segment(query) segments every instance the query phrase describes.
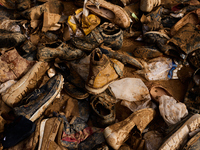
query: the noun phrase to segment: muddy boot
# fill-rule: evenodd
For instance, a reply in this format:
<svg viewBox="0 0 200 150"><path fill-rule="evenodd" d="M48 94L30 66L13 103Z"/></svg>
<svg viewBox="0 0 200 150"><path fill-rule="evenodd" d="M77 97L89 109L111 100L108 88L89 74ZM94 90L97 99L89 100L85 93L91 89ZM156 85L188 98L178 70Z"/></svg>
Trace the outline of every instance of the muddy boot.
<svg viewBox="0 0 200 150"><path fill-rule="evenodd" d="M103 92L108 86L112 81L116 80L123 75L123 70L124 66L122 63L115 59L109 59L104 53L103 55L101 51L97 48L91 53L90 60L90 68L88 77L85 87L88 91L94 94L97 94Z"/></svg>

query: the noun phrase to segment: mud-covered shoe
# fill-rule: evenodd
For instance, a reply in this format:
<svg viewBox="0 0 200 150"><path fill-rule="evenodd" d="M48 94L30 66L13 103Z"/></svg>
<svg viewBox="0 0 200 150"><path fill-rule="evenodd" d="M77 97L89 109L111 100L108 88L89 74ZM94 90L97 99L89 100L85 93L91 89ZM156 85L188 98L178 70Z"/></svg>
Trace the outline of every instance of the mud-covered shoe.
<svg viewBox="0 0 200 150"><path fill-rule="evenodd" d="M86 99L89 95L89 94L85 89L77 87L78 86L75 86L69 82L66 81L64 84L64 91L70 96L79 100Z"/></svg>
<svg viewBox="0 0 200 150"><path fill-rule="evenodd" d="M102 44L99 48L104 55L105 53L108 57L119 60L121 62L124 64L129 64L140 69L144 68L143 67L143 66L137 59L133 57L128 54L122 53L124 54L120 53L114 51L110 48L103 45Z"/></svg>
<svg viewBox="0 0 200 150"><path fill-rule="evenodd" d="M182 27L188 23L190 23L194 25L196 25L200 23L199 14L200 16L200 9L197 9L193 11L188 13L189 14L187 14L176 23L170 30L171 37L172 36L174 36L178 30L182 28Z"/></svg>
<svg viewBox="0 0 200 150"><path fill-rule="evenodd" d="M57 134L58 134L59 128L61 124L61 118L53 117L54 118L50 118L42 120L40 127L40 134L39 141L38 150L46 150L44 149L53 150L62 150L62 148L55 142Z"/></svg>
<svg viewBox="0 0 200 150"><path fill-rule="evenodd" d="M187 58L190 64L195 67L198 68L200 68L200 49L199 48L193 51L194 52L189 53Z"/></svg>
<svg viewBox="0 0 200 150"><path fill-rule="evenodd" d="M155 44L159 43L162 44L166 44L166 43L170 38L167 34L159 32L160 31L148 31L150 32L146 32L144 35L144 39L145 41L146 42L150 44L155 43Z"/></svg>
<svg viewBox="0 0 200 150"><path fill-rule="evenodd" d="M35 130L36 125L34 123L23 116L19 116L11 123L5 126L4 137L2 143L2 144L4 148L8 148L13 146L17 144L21 141L25 139L31 135Z"/></svg>
<svg viewBox="0 0 200 150"><path fill-rule="evenodd" d="M35 121L36 119L40 117L47 108L53 101L59 93L63 87L63 85L64 79L62 75L59 74L49 79L47 83L41 87L42 88L37 89L22 99L19 107L16 107L14 108L16 116L17 115L22 115L31 120L31 121Z"/></svg>
<svg viewBox="0 0 200 150"><path fill-rule="evenodd" d="M161 52L167 55L175 56L178 57L176 56L180 54L177 54L176 47L172 46L173 45L168 45L167 43L170 38L167 34L157 31L148 31L150 32L146 32L144 35L144 38L145 42L150 43L148 44L153 44L157 46Z"/></svg>
<svg viewBox="0 0 200 150"><path fill-rule="evenodd" d="M26 40L26 36L20 33L0 33L0 44L1 42L0 48L6 48L15 47L20 44L24 42Z"/></svg>
<svg viewBox="0 0 200 150"><path fill-rule="evenodd" d="M116 118L115 105L115 104L117 101L113 95L109 95L109 93L105 91L106 92L101 93L97 95L95 95L90 98L91 100L90 104L94 113L94 117L93 121L96 126L103 127L105 127L114 123Z"/></svg>
<svg viewBox="0 0 200 150"><path fill-rule="evenodd" d="M0 82L5 82L9 80L13 80L18 79L22 76L33 66L34 62L29 61L21 57L18 53L16 49L14 49L7 52L0 56Z"/></svg>
<svg viewBox="0 0 200 150"><path fill-rule="evenodd" d="M91 33L84 37L76 37L71 40L73 45L78 48L85 51L91 51L97 47L101 44L104 43L104 45L109 47L115 50L119 50L122 46L123 42L123 31L119 28L111 27L113 28L102 26L102 28L100 27L98 27L91 31Z"/></svg>
<svg viewBox="0 0 200 150"><path fill-rule="evenodd" d="M21 11L31 8L31 0L16 0L16 2L15 2L17 10Z"/></svg>
<svg viewBox="0 0 200 150"><path fill-rule="evenodd" d="M158 57L163 56L163 52L162 54L156 47L150 46L140 46L134 49L136 50L133 51L133 55L138 58L149 59L155 58Z"/></svg>
<svg viewBox="0 0 200 150"><path fill-rule="evenodd" d="M195 133L197 134L193 136L185 145L182 149L183 150L198 150L200 146L200 132L197 132L199 133Z"/></svg>
<svg viewBox="0 0 200 150"><path fill-rule="evenodd" d="M84 99L88 97L89 95L90 94L86 92L85 87L85 82L79 74L70 66L69 67L64 63L57 63L56 65L55 63L56 70L61 73L64 77L65 80L64 87L65 92L72 97L78 99Z"/></svg>
<svg viewBox="0 0 200 150"><path fill-rule="evenodd" d="M188 23L186 24L176 32L176 33L171 39L167 41L167 44L170 45L174 46L177 49L173 50L175 51L180 55L185 55L185 60L187 57L187 55L191 53L193 56L194 54L192 52L196 53L193 51L200 49L200 44L199 46L200 38L200 31L195 27L196 26L190 23Z"/></svg>
<svg viewBox="0 0 200 150"><path fill-rule="evenodd" d="M188 110L194 113L200 113L200 96L199 92L200 88L200 82L199 84L200 78L200 69L197 69L194 73L188 86L188 87L184 100L185 105L187 106Z"/></svg>
<svg viewBox="0 0 200 150"><path fill-rule="evenodd" d="M86 8L93 13L102 17L123 28L128 28L130 25L130 20L129 16L125 10L121 7L117 5L110 3L104 0L98 0L96 1L92 0L88 0L86 4Z"/></svg>
<svg viewBox="0 0 200 150"><path fill-rule="evenodd" d="M19 103L21 99L27 95L27 93L32 92L38 85L39 87L39 82L42 78L46 71L49 67L48 63L44 62L37 62L21 79L6 90L5 92L1 93L2 99L5 103L11 107L13 107L17 105L17 103Z"/></svg>
<svg viewBox="0 0 200 150"><path fill-rule="evenodd" d="M161 5L161 0L140 0L140 7L141 11L146 12L151 12L152 11L154 7Z"/></svg>
<svg viewBox="0 0 200 150"><path fill-rule="evenodd" d="M8 9L15 9L15 0L0 0L0 4Z"/></svg>
<svg viewBox="0 0 200 150"><path fill-rule="evenodd" d="M38 50L37 57L39 61L50 61L56 59L54 58L59 58L63 60L73 60L81 58L84 54L84 52L82 50L74 48L62 42L63 43L59 42L56 42L58 43L48 44L47 44L38 48Z"/></svg>
<svg viewBox="0 0 200 150"><path fill-rule="evenodd" d="M96 49L92 51L90 58L90 66L89 73L87 81L85 85L85 88L90 92L94 94L97 94L103 92L108 86L111 82L123 76L123 70L124 66L122 63L115 59L110 59L104 54L99 50L101 49L96 48Z"/></svg>
<svg viewBox="0 0 200 150"><path fill-rule="evenodd" d="M178 149L183 146L188 139L190 133L194 131L200 127L200 115L198 114L193 114L195 115L190 114L179 123L173 127L173 128L166 137L166 141L165 139L164 142L160 147L159 150L165 150L167 149L174 150Z"/></svg>
<svg viewBox="0 0 200 150"><path fill-rule="evenodd" d="M105 46L112 48L113 50L117 50L121 49L121 48L123 44L123 32L119 27L118 28L115 24L106 22L104 23L100 26L99 30L103 38L104 42L103 42Z"/></svg>
<svg viewBox="0 0 200 150"><path fill-rule="evenodd" d="M143 131L146 127L153 119L155 115L155 110L154 110L151 108L147 108L136 111L129 116L129 117L122 121L109 126L105 128L104 133L105 138L108 144L114 149L119 149L120 146L124 143L127 138L127 137L134 126L137 126L138 130L142 133Z"/></svg>

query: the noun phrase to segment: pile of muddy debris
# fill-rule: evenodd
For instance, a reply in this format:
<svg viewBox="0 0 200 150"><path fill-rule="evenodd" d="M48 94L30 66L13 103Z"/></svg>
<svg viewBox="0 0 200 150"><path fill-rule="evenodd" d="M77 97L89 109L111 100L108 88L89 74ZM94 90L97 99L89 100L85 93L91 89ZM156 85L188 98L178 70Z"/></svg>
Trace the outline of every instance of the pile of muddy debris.
<svg viewBox="0 0 200 150"><path fill-rule="evenodd" d="M195 0L75 0L0 0L0 96L0 149L15 150L72 150L76 149L85 150L106 150L110 149L129 150L187 150L198 150L200 143L200 53L200 2Z"/></svg>

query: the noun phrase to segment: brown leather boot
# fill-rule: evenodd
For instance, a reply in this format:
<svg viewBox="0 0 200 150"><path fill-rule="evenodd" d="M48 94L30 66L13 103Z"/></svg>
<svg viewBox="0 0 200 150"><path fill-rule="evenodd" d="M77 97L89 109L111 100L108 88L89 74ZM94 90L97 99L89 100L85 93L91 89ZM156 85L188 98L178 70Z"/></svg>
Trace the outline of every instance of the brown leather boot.
<svg viewBox="0 0 200 150"><path fill-rule="evenodd" d="M94 94L97 94L102 92L107 88L110 83L123 75L123 70L124 66L122 63L115 59L110 59L104 54L102 54L101 50L98 48L97 48L91 53L90 62L90 69L89 74L85 87L88 91Z"/></svg>

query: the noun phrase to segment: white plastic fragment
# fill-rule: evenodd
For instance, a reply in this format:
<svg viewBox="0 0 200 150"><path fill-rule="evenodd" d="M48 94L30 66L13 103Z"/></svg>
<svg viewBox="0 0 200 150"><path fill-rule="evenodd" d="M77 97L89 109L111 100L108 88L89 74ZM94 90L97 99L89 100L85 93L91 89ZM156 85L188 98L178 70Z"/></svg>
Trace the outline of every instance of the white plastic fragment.
<svg viewBox="0 0 200 150"><path fill-rule="evenodd" d="M155 80L167 80L169 79L168 76L169 71L172 67L172 59L164 57L160 57L152 59L148 62L142 61L144 68L143 70L139 70L135 72L142 75L146 78L146 79L150 81Z"/></svg>
<svg viewBox="0 0 200 150"><path fill-rule="evenodd" d="M55 76L56 72L54 68L50 68L47 72L49 77L51 78L51 77Z"/></svg>
<svg viewBox="0 0 200 150"><path fill-rule="evenodd" d="M151 99L148 88L146 86L141 79L137 78L125 78L115 81L108 86L110 86L112 91L117 99L125 100L128 101L133 102L131 101L151 100Z"/></svg>
<svg viewBox="0 0 200 150"><path fill-rule="evenodd" d="M188 115L188 111L185 104L180 102L178 102L172 97L165 95L164 95L159 98L159 107L160 113L164 120L169 126L177 123L184 117Z"/></svg>

